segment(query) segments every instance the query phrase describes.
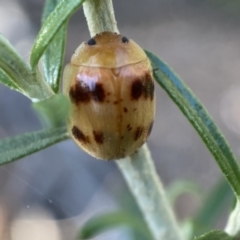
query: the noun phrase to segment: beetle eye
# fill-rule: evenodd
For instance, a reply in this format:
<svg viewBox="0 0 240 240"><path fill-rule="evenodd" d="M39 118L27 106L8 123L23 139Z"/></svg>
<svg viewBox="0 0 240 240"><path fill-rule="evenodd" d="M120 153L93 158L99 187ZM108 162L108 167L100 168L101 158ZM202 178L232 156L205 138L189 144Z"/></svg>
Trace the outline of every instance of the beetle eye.
<svg viewBox="0 0 240 240"><path fill-rule="evenodd" d="M95 39L91 38L87 43L89 45L96 45L96 43Z"/></svg>
<svg viewBox="0 0 240 240"><path fill-rule="evenodd" d="M124 43L128 43L129 41L129 39L127 37L123 36L122 39L123 44Z"/></svg>

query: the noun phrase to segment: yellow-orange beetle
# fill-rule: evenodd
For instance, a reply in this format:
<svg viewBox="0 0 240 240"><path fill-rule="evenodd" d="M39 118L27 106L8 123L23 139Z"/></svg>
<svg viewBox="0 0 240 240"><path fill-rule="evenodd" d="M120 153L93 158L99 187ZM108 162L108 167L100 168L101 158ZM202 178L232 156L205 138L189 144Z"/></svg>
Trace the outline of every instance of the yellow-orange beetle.
<svg viewBox="0 0 240 240"><path fill-rule="evenodd" d="M115 33L108 32L104 32L81 44L74 53L69 64L65 67L63 79L63 93L69 96L71 103L70 115L68 121L68 127L70 134L78 145L91 155L97 158L109 160L122 158L133 153L141 146L145 143L151 131L155 113L155 102L154 85L151 65L145 53L135 42Z"/></svg>

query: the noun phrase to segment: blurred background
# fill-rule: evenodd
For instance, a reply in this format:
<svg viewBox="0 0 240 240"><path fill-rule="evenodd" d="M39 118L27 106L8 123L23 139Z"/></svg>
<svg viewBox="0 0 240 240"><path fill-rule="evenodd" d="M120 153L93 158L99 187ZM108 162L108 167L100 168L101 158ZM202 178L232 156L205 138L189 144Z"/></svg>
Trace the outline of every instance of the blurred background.
<svg viewBox="0 0 240 240"><path fill-rule="evenodd" d="M121 1L113 0L119 31L126 36L135 40L144 48L154 52L171 66L182 78L207 108L226 137L238 158L240 154L240 81L239 72L240 66L239 23L240 0L203 0L199 1L183 0L135 0ZM96 214L115 211L121 209L128 209L138 214L132 198L122 177L114 162L107 162L95 160L77 147L73 141L68 140L16 162L0 167L0 240L65 240L74 240L80 226L92 216ZM204 201L204 196L222 181L221 173L214 160L195 131L163 90L156 85L157 99L157 113L154 127L148 142L158 172L166 188L182 180L197 184L200 194L185 193L176 201L175 208L179 220L188 219L199 211ZM28 60L32 44L40 26L41 13L44 0L0 0L0 32L7 37L24 59ZM40 129L41 123L32 109L30 100L18 93L0 85L0 139ZM82 10L80 10L71 18L69 26L65 62L69 62L71 55L80 43L89 39L89 34ZM98 240L109 239L118 240L131 240L133 235L129 228L121 227L102 234L93 239ZM231 203L231 197L228 192L229 197L217 218L214 228L223 228Z"/></svg>

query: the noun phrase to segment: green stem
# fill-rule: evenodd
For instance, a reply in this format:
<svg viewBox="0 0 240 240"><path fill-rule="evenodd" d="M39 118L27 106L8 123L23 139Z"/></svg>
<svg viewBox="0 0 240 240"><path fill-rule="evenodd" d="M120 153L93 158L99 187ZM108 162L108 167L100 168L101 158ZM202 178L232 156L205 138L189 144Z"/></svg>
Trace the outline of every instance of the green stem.
<svg viewBox="0 0 240 240"><path fill-rule="evenodd" d="M164 190L163 186L161 182L157 173L148 148L145 144L138 152L127 158L123 159L117 161L117 164L123 175L136 200L141 210L150 230L152 234L156 240L162 239L171 240L175 240L182 239L177 223L176 219L172 211L170 204L167 199Z"/></svg>
<svg viewBox="0 0 240 240"><path fill-rule="evenodd" d="M112 0L86 0L83 4L84 13L88 24L89 31L91 36L95 36L97 34L105 31L116 32L118 33L119 31L117 27L117 23L115 18L114 11L112 3Z"/></svg>

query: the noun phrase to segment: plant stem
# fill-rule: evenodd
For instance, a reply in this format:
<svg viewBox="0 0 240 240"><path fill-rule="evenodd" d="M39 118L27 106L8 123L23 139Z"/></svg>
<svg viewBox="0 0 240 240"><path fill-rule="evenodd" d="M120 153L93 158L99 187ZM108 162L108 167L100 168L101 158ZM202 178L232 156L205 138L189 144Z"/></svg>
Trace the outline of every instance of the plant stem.
<svg viewBox="0 0 240 240"><path fill-rule="evenodd" d="M148 225L151 232L155 239L160 240L158 239L175 240L182 239L178 227L175 217L171 209L170 204L167 199L164 191L163 186L158 176L149 151L146 143L143 147L138 150L138 152L127 158L123 159L117 161L117 164L121 171L139 206Z"/></svg>
<svg viewBox="0 0 240 240"><path fill-rule="evenodd" d="M155 240L165 239L166 240L178 240L182 239L175 217L166 198L163 187L159 179L148 149L145 144L137 153L127 158L116 161L116 162L127 182L129 187L133 194L142 212L148 226ZM119 32L116 23L112 2L111 0L86 0L83 5L84 12L88 25L91 37L104 31Z"/></svg>
<svg viewBox="0 0 240 240"><path fill-rule="evenodd" d="M106 31L114 32L119 33L119 31L117 27L117 23L115 18L114 11L112 3L112 0L86 0L83 4L83 8L84 12L87 22L91 37L94 36L99 33Z"/></svg>

